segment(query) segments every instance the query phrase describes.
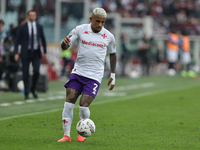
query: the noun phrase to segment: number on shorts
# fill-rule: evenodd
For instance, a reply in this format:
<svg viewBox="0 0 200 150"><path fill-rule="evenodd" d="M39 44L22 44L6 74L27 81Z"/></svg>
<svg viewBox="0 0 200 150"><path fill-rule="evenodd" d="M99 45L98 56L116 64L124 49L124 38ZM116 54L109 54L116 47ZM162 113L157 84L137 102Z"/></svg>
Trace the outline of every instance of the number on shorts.
<svg viewBox="0 0 200 150"><path fill-rule="evenodd" d="M94 86L93 91L92 93L96 95L96 89L98 86L98 84L94 83L95 88Z"/></svg>

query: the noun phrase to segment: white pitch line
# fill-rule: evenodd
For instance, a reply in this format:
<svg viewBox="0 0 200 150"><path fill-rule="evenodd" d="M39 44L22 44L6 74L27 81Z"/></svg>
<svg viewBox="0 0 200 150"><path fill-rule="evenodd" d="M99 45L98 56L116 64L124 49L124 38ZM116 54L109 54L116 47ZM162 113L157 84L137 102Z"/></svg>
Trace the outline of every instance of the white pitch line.
<svg viewBox="0 0 200 150"><path fill-rule="evenodd" d="M166 92L181 90L188 89L196 86L200 86L197 84L189 86L186 87L185 85L185 87L181 86L169 89L160 90L154 91L145 92L137 94L124 97L123 100L120 96L119 98L107 99L106 100L104 99L96 101L93 102L92 105L98 105L100 104L114 102L119 101L123 101L133 98L138 98L140 97L152 95ZM12 119L26 116L36 115L41 114L55 112L60 111L64 108L60 108L58 109L54 109L46 111L39 112L35 112L26 114L11 116L2 118L0 118L0 121ZM76 108L78 108L78 106L73 107Z"/></svg>
<svg viewBox="0 0 200 150"><path fill-rule="evenodd" d="M148 83L136 84L135 84L124 86L115 87L114 90L114 92L128 90L130 90L142 88L147 88L155 86L155 83L151 82Z"/></svg>
<svg viewBox="0 0 200 150"><path fill-rule="evenodd" d="M126 93L124 92L117 92L119 91L123 91L127 90L125 91L130 90L144 88L154 87L155 85L155 83L151 82L148 83L136 84L124 86L117 87L113 90L115 91L104 92L103 95L106 96L121 96L121 97L126 95Z"/></svg>
<svg viewBox="0 0 200 150"><path fill-rule="evenodd" d="M133 84L125 86L120 86L115 88L115 90L108 93L108 92L103 92L104 94L102 95L109 96L124 96L127 94L125 93L114 93L118 91L130 90L142 88L147 88L155 86L156 85L152 82L148 82L150 83L134 84ZM37 99L30 99L25 101L21 101L10 103L4 103L0 104L0 106L7 107L5 106L10 106L14 104L15 105L20 105L28 103L34 103L38 101L38 102L50 100L50 101L62 99L65 99L66 96L65 95L61 96L63 95L59 95L57 96L51 96L44 98L40 98L36 100ZM107 91L107 89L101 89L104 91L106 90ZM50 95L53 95L53 93L50 93ZM57 92L59 93L62 91ZM99 93L101 93L100 91Z"/></svg>
<svg viewBox="0 0 200 150"><path fill-rule="evenodd" d="M54 100L64 99L66 97L64 96L56 96L54 97L40 98L36 100L32 99L31 99L24 101L18 101L10 103L1 103L0 106L4 107L14 105L12 104L17 105L21 105L27 103L34 103L38 101L41 102L41 101Z"/></svg>
<svg viewBox="0 0 200 150"><path fill-rule="evenodd" d="M113 96L111 97L116 96L121 96L121 97L126 95L126 93L124 92L117 93L115 92L106 92L102 94L105 96Z"/></svg>
<svg viewBox="0 0 200 150"><path fill-rule="evenodd" d="M26 103L23 101L15 101L17 102L13 102L13 104L20 105Z"/></svg>
<svg viewBox="0 0 200 150"><path fill-rule="evenodd" d="M30 99L25 101L27 102L25 103L32 103L36 102L36 100Z"/></svg>
<svg viewBox="0 0 200 150"><path fill-rule="evenodd" d="M39 98L38 101L46 101L46 99L44 98Z"/></svg>
<svg viewBox="0 0 200 150"><path fill-rule="evenodd" d="M25 114L13 116L1 118L0 117L0 121L5 120L16 118L27 116L35 115L39 114L48 113L55 112L60 110L62 109L52 109L52 110L40 112L36 112Z"/></svg>
<svg viewBox="0 0 200 150"><path fill-rule="evenodd" d="M54 97L49 97L46 99L51 100L58 100Z"/></svg>
<svg viewBox="0 0 200 150"><path fill-rule="evenodd" d="M3 107L7 106L10 106L12 104L10 103L1 103L0 106L5 106Z"/></svg>
<svg viewBox="0 0 200 150"><path fill-rule="evenodd" d="M67 96L56 96L57 99L62 99L66 97Z"/></svg>

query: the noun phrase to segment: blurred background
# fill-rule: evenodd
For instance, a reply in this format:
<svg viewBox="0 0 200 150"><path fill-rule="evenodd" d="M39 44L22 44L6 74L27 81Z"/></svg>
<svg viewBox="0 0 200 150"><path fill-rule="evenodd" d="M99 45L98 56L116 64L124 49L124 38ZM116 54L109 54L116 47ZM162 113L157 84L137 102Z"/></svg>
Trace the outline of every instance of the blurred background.
<svg viewBox="0 0 200 150"><path fill-rule="evenodd" d="M127 77L136 78L144 76L165 75L184 75L180 73L183 69L180 61L175 62L174 72L169 72L169 63L167 57L167 45L169 41L169 33L171 33L178 30L187 32L190 38L190 52L191 60L189 63L190 67L189 70L194 72L190 77L195 77L199 74L200 58L200 4L200 0L0 0L0 19L4 21L2 29L0 27L1 35L1 49L4 49L7 66L11 66L11 69L5 69L0 83L0 87L6 87L4 82L8 77L8 81L13 80L9 88L14 91L19 90L16 85L21 79L20 67L16 70L12 71L12 67L16 65L12 60L12 43L8 43L11 45L7 50L5 39L10 35L10 31L19 24L19 18L26 18L26 14L28 10L35 10L37 13L37 21L43 25L45 36L47 41L48 59L47 61L41 60L42 64L40 68L41 77L42 77L41 81L67 80L76 58L77 48L76 44L73 45L68 52L61 52L60 43L65 36L76 26L85 23L89 23L89 18L93 9L97 7L102 7L107 11L108 15L105 26L109 31L113 33L116 39L118 61L117 64L116 73L118 77ZM109 57L106 57L105 68L105 77L110 76L109 65ZM140 48L144 42L148 45L145 53L140 53ZM39 91L46 91L48 88L45 84ZM69 58L67 62L65 64L65 58ZM179 53L179 59L181 54L181 49Z"/></svg>

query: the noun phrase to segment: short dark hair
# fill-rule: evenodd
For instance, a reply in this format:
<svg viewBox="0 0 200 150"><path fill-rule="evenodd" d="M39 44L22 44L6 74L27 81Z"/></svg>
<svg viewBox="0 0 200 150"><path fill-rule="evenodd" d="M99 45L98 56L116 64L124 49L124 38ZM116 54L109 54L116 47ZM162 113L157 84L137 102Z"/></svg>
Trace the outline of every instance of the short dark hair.
<svg viewBox="0 0 200 150"><path fill-rule="evenodd" d="M0 20L0 24L3 24L4 26L4 21L2 20Z"/></svg>
<svg viewBox="0 0 200 150"><path fill-rule="evenodd" d="M18 25L19 25L25 20L27 19L24 17L19 17L18 20Z"/></svg>
<svg viewBox="0 0 200 150"><path fill-rule="evenodd" d="M27 13L27 17L30 12L35 12L36 14L36 11L34 10L29 10Z"/></svg>

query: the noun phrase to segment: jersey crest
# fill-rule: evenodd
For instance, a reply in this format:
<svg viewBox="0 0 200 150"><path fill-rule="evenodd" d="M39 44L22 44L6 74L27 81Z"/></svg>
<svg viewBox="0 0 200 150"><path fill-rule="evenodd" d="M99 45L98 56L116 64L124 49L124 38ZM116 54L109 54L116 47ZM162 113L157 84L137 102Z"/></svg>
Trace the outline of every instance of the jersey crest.
<svg viewBox="0 0 200 150"><path fill-rule="evenodd" d="M105 34L102 35L102 36L104 40L107 36Z"/></svg>

